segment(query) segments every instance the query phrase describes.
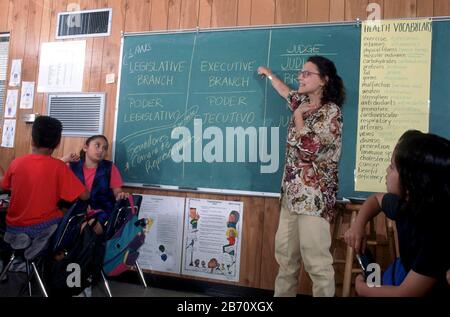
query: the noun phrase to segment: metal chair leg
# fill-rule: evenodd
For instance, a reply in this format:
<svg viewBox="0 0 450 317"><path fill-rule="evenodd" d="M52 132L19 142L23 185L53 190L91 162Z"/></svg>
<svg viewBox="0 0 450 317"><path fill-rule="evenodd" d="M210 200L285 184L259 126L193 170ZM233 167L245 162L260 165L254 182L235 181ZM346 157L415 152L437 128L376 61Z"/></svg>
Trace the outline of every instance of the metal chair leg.
<svg viewBox="0 0 450 317"><path fill-rule="evenodd" d="M39 286L44 297L48 297L48 295L42 280L34 262L31 262L31 264L32 268L37 280ZM30 284L29 284L31 288L31 282L29 281ZM31 292L31 289L30 290Z"/></svg>
<svg viewBox="0 0 450 317"><path fill-rule="evenodd" d="M139 264L138 265L138 261L136 261L135 264L137 270L141 281L145 289L146 287L147 289L147 286L143 272Z"/></svg>
<svg viewBox="0 0 450 317"><path fill-rule="evenodd" d="M32 275L30 273L30 264L28 260L25 260L26 269L27 277L28 291L30 298L32 295L32 290L31 281Z"/></svg>
<svg viewBox="0 0 450 317"><path fill-rule="evenodd" d="M103 280L105 288L107 291L109 297L112 297L112 295L109 284L103 271L102 269L101 272L101 276Z"/></svg>
<svg viewBox="0 0 450 317"><path fill-rule="evenodd" d="M15 258L15 253L13 252L10 257L10 260L9 261L2 272L0 276L0 281L3 281L4 277L7 273Z"/></svg>

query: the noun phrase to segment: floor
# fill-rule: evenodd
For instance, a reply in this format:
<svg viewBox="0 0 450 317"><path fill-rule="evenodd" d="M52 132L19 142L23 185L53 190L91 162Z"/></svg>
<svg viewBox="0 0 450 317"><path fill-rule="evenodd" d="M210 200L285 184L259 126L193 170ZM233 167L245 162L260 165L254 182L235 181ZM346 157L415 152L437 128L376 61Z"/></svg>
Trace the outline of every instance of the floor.
<svg viewBox="0 0 450 317"><path fill-rule="evenodd" d="M148 273L145 273L145 277L148 288L143 287L138 274L134 271L127 271L116 277L107 278L108 280L113 297L231 297L245 297L252 296L273 297L273 291L227 284L210 282L192 279L180 278L172 276L166 276ZM8 272L7 277L4 281L0 281L0 297L15 297L28 296L28 290L27 275L24 271L20 272L20 266L14 267L14 264L11 271ZM103 283L100 282L88 292L88 297L107 297L108 295ZM33 296L42 296L41 292L36 282L35 278L32 278L32 292Z"/></svg>
<svg viewBox="0 0 450 317"><path fill-rule="evenodd" d="M150 285L145 289L141 284L110 280L109 284L113 297L206 297L207 295L202 292L190 292L181 290L177 290L153 287ZM0 283L0 297L15 297L28 296L26 284L26 273L9 273L7 280ZM108 295L102 283L92 288L91 295L93 297L107 297ZM36 283L32 282L32 292L33 296L40 297L42 295ZM86 294L82 294L78 297L86 297Z"/></svg>
<svg viewBox="0 0 450 317"><path fill-rule="evenodd" d="M111 292L114 297L206 297L207 295L200 293L182 291L178 291L169 289L158 288L150 286L146 288L139 284L134 284L115 281L109 281ZM98 286L93 289L92 296L95 297L103 297L107 295L103 287Z"/></svg>

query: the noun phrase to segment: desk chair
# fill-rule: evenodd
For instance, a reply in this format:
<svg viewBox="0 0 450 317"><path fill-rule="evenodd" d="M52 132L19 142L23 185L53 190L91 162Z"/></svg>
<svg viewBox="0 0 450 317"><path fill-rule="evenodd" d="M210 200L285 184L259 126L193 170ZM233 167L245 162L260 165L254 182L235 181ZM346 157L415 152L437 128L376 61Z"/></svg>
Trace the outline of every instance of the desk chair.
<svg viewBox="0 0 450 317"><path fill-rule="evenodd" d="M86 216L87 204L85 201L77 200L69 209L66 213L57 230L54 237L52 251L54 255L59 252L63 252L65 253L72 248L80 234L81 224L86 220ZM105 288L109 296L112 297L109 284L102 271L100 275L103 282Z"/></svg>
<svg viewBox="0 0 450 317"><path fill-rule="evenodd" d="M32 239L25 233L21 233L20 236L25 244L21 244L20 247L10 244L5 241L3 246L6 247L6 251L11 253L9 260L0 275L0 281L3 281L7 274L11 266L16 259L20 259L24 260L26 269L27 277L28 290L29 296L32 296L32 290L31 281L34 275L38 285L41 292L44 297L48 297L48 294L44 284L41 276L37 268L43 259L47 250L47 248L39 251L33 258L29 258L25 256L25 253L32 244Z"/></svg>
<svg viewBox="0 0 450 317"><path fill-rule="evenodd" d="M32 296L32 289L31 282L33 275L36 277L37 283L40 289L43 296L48 297L47 291L45 287L42 279L37 268L37 262L41 261L43 252L39 252L39 254L32 259L25 258L25 250L31 245L32 241L28 235L24 234L23 237L29 239L27 245L25 245L19 249L15 249L8 243L4 241L4 237L6 232L6 212L9 205L9 197L1 192L2 196L0 200L0 246L1 250L10 253L9 259L6 265L3 269L0 274L0 282L4 280L11 266L16 259L23 259L25 262L27 277L28 290L29 296Z"/></svg>

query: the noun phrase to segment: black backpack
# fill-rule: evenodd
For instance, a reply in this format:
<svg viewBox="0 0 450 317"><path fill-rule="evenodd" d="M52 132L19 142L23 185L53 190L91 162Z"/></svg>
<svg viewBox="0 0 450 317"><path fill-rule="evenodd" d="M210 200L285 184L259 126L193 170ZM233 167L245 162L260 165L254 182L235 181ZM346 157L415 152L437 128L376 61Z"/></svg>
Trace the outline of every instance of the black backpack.
<svg viewBox="0 0 450 317"><path fill-rule="evenodd" d="M105 240L104 235L98 236L93 229L94 224L85 225L79 236L71 246L69 250L59 250L58 255L52 254L49 258L45 269L46 285L50 296L71 296L80 294L86 287L96 284L100 278L102 269L105 250ZM80 272L79 279L75 276L76 272ZM74 268L73 264L77 264L80 270ZM81 223L75 227L81 228Z"/></svg>

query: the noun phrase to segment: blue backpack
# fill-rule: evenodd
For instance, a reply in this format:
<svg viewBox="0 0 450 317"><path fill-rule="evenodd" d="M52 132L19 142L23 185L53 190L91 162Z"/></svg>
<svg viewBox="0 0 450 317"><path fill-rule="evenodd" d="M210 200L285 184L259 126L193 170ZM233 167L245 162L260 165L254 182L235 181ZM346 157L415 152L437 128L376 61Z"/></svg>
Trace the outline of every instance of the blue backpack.
<svg viewBox="0 0 450 317"><path fill-rule="evenodd" d="M397 257L395 261L390 265L388 267L385 272L384 271L382 285L386 285L399 286L403 281L407 274L401 262L400 257Z"/></svg>
<svg viewBox="0 0 450 317"><path fill-rule="evenodd" d="M103 265L103 270L106 275L111 276L116 276L127 270L135 264L139 255L138 249L145 243L145 229L147 222L145 219L138 219L138 207L135 206L134 200L138 200L139 206L143 196L135 195L130 195L128 200L125 199L118 202L115 207L106 226L106 250Z"/></svg>

